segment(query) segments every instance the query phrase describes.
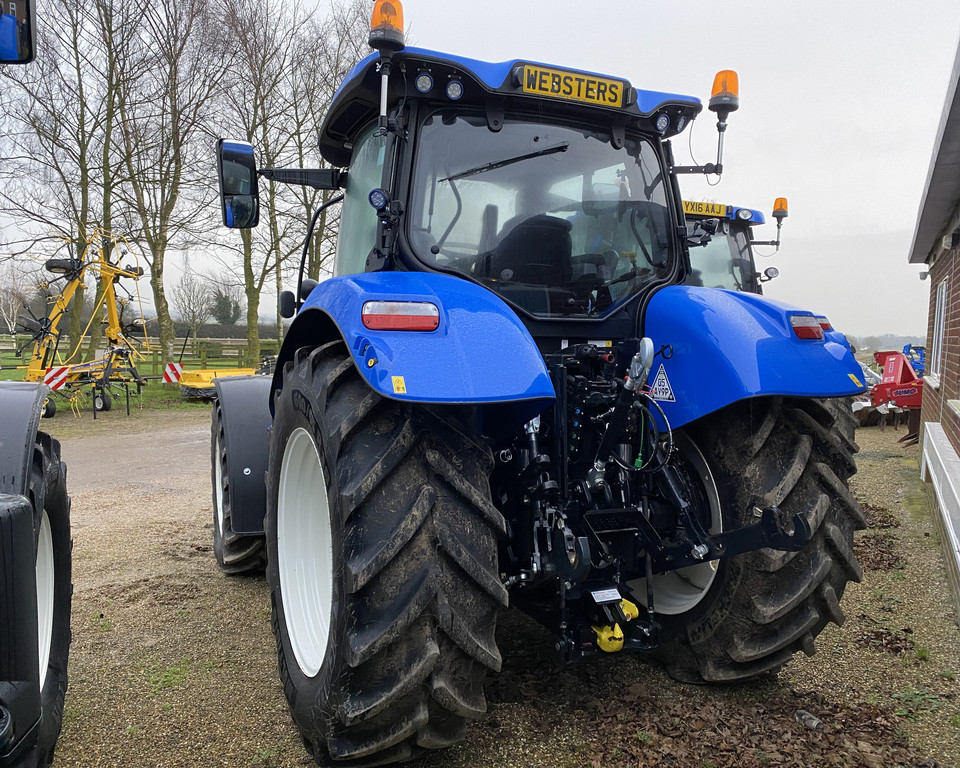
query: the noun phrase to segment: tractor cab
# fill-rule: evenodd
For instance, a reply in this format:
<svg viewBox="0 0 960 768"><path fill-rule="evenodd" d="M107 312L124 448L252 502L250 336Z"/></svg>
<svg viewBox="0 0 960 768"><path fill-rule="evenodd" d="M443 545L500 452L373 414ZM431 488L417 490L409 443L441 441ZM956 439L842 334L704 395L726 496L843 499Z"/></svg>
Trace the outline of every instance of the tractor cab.
<svg viewBox="0 0 960 768"><path fill-rule="evenodd" d="M683 282L685 243L676 172L720 173L722 166L675 167L669 143L703 108L696 97L637 89L626 79L521 60L490 63L403 45L402 35L388 35L388 41L370 39L380 50L359 62L340 85L320 130L319 148L325 162L336 168L349 168L336 179L343 190L343 206L334 270L335 277L382 271L443 273L480 285L504 300L548 351L563 347L560 339L637 336L643 303L658 287ZM256 176L305 184L303 171L256 169L250 145L221 140L219 154L226 226L255 226ZM721 72L709 107L723 117L735 108L736 74ZM292 316L306 298L301 291L281 302Z"/></svg>
<svg viewBox="0 0 960 768"><path fill-rule="evenodd" d="M754 240L753 228L766 223L763 213L757 210L736 206L707 202L683 201L687 232L691 268L686 274L684 282L688 285L721 288L758 294L762 294L762 284L777 277L780 271L771 266L760 272L757 268L755 246L770 246L779 249L782 220L787 217L787 198L777 198L772 215L777 221L777 239L770 241Z"/></svg>

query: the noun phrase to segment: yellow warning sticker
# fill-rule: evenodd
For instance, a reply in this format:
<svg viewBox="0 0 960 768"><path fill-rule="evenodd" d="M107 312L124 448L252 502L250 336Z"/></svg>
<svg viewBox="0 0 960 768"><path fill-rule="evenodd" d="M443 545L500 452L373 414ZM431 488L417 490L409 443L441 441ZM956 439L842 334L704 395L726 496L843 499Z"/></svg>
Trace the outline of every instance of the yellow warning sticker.
<svg viewBox="0 0 960 768"><path fill-rule="evenodd" d="M862 389L864 385L861 382L854 374L850 373L849 375L848 373L849 378L853 381L856 386Z"/></svg>
<svg viewBox="0 0 960 768"><path fill-rule="evenodd" d="M405 394L406 392L405 381L403 376L392 376L393 390L395 394Z"/></svg>

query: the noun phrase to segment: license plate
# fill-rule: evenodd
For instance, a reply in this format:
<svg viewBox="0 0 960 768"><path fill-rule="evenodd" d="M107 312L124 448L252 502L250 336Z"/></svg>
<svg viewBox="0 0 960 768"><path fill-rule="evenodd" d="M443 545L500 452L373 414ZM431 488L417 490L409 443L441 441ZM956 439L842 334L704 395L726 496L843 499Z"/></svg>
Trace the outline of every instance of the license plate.
<svg viewBox="0 0 960 768"><path fill-rule="evenodd" d="M560 70L532 65L524 65L522 75L522 89L524 93L608 107L623 107L626 84L620 80L610 79L583 73Z"/></svg>
<svg viewBox="0 0 960 768"><path fill-rule="evenodd" d="M683 200L683 207L685 215L695 215L713 217L726 217L727 205L705 202L696 202Z"/></svg>

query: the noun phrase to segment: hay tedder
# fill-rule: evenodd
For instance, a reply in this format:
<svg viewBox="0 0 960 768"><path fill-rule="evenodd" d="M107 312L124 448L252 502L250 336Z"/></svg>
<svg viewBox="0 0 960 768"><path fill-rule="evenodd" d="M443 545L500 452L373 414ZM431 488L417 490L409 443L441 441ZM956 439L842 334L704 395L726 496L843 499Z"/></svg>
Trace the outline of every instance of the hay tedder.
<svg viewBox="0 0 960 768"><path fill-rule="evenodd" d="M32 338L17 353L22 354L27 347L32 346L24 381L46 383L53 390L44 405L43 416L50 417L57 413L53 393L64 395L75 409L86 387L92 398L94 412L111 410L114 392L120 387L126 392L129 406L129 389L134 386L138 395L146 381L137 371L135 363L142 355L128 335L138 325L143 330L142 319L126 325L121 320L120 304L134 299L134 294L127 293L128 299L118 299L117 289L122 278L136 279L145 274L140 266L121 266L110 259L112 253L131 250L122 236L97 229L86 239L82 258L50 259L44 265L48 273L66 281L46 317L21 317L17 319ZM73 298L88 273L95 275L99 286L97 303L79 341L66 357L62 358L58 352L62 333L61 325ZM79 362L80 348L95 320L103 315L105 345L93 359ZM139 345L144 351L149 349L145 332ZM135 296L139 306L139 292Z"/></svg>

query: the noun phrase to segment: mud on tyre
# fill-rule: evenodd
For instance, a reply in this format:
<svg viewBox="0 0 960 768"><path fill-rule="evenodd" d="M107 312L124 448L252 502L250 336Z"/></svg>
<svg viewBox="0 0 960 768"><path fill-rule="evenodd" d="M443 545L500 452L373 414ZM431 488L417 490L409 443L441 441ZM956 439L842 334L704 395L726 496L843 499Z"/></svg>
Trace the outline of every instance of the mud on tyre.
<svg viewBox="0 0 960 768"><path fill-rule="evenodd" d="M780 668L797 650L813 655L816 637L830 621L840 625L845 618L839 602L848 581L861 581L862 572L852 550L853 532L866 526L861 509L847 488L847 479L855 472L853 432L838 405L828 400L760 398L734 405L683 430L702 452L713 478L726 527L753 522L754 509L777 505L784 513L804 515L814 532L810 541L799 553L764 549L717 562L715 579L693 608L683 613L663 618L666 632L676 637L676 642L666 642L655 652L673 677L687 682L718 682L748 679Z"/></svg>
<svg viewBox="0 0 960 768"><path fill-rule="evenodd" d="M273 623L284 690L304 742L320 764L379 764L407 759L425 749L449 746L464 736L466 719L479 717L486 709L482 685L488 670L499 670L501 661L494 637L497 610L508 601L498 576L496 539L504 532L504 520L491 502L488 477L493 462L489 449L458 425L453 412L383 399L362 380L341 341L313 349L302 349L284 367L270 444L266 528Z"/></svg>

